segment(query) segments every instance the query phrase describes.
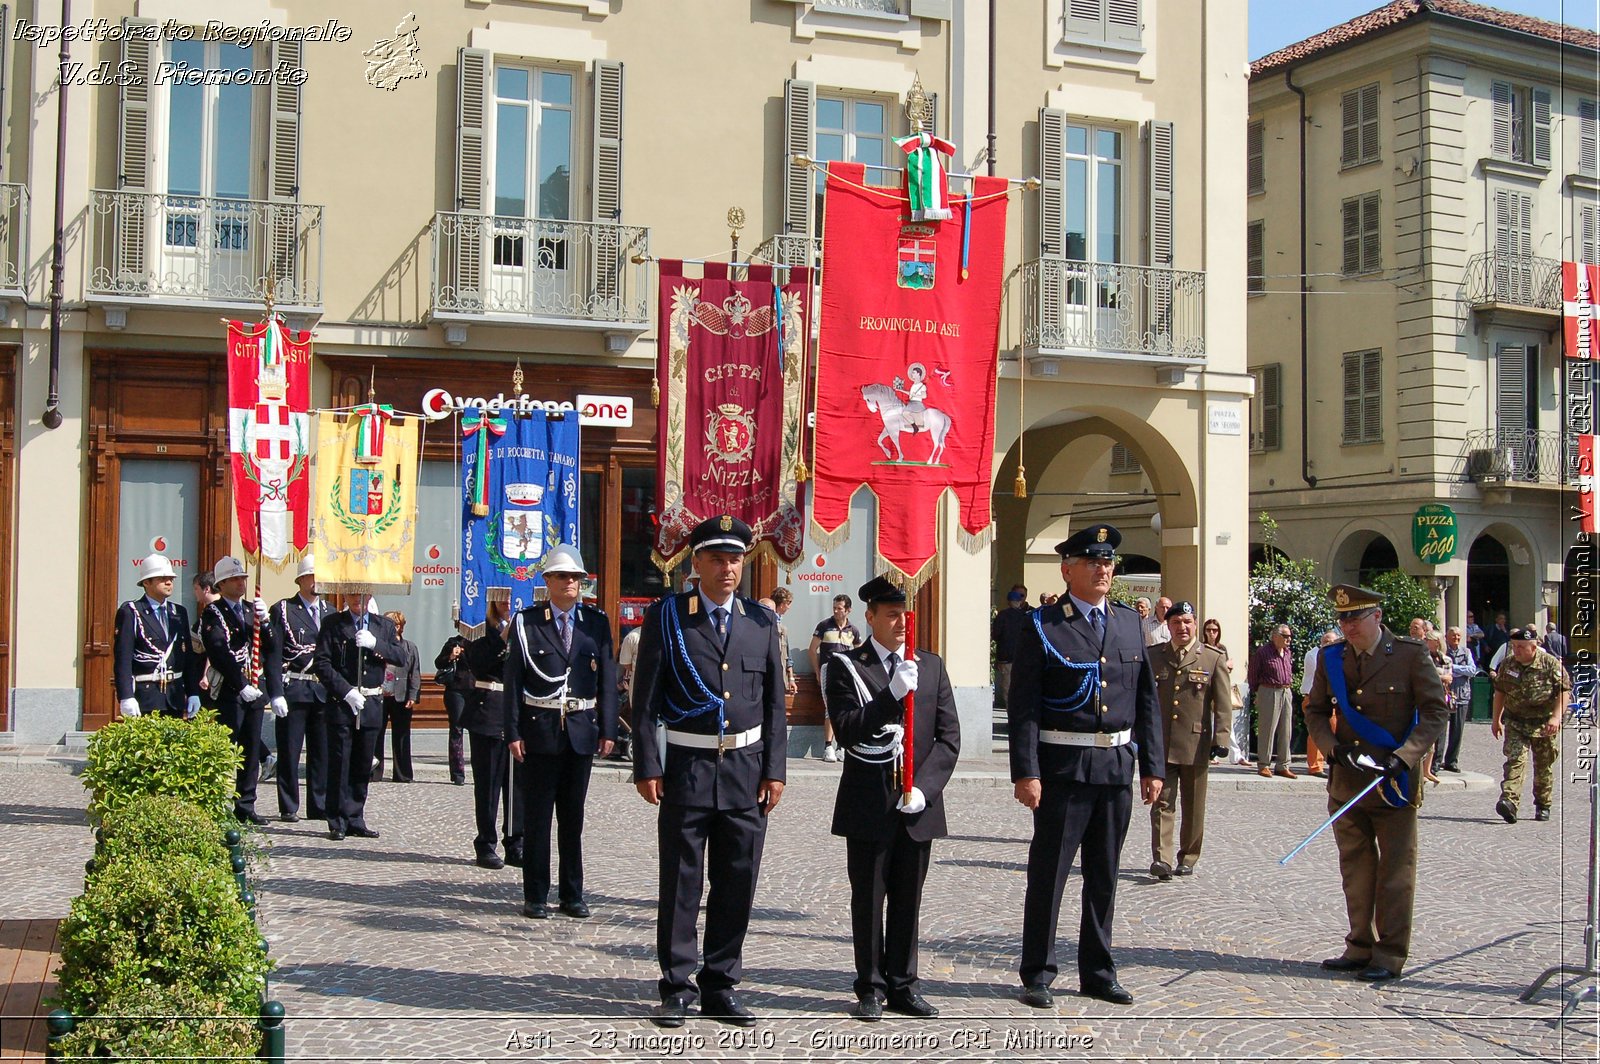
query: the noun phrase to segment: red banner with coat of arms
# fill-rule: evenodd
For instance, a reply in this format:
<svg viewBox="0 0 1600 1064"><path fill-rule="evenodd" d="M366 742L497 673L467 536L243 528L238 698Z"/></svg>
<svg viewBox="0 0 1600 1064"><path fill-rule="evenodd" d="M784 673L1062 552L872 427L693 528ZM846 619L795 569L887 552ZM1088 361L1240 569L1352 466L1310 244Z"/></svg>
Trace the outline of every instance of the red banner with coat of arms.
<svg viewBox="0 0 1600 1064"><path fill-rule="evenodd" d="M804 363L809 334L810 269L751 265L746 280L730 280L727 263L706 263L700 279L685 277L681 260L662 260L660 267L658 366L661 406L658 422L658 478L660 517L653 560L665 572L686 556L690 531L704 519L726 513L747 522L755 535L757 553L765 552L784 568L793 568L803 552L804 520L798 478L804 417Z"/></svg>
<svg viewBox="0 0 1600 1064"><path fill-rule="evenodd" d="M989 539L997 347L1008 183L1002 178L978 177L968 195L949 197L950 220L911 223L906 190L867 186L862 165L829 163L826 190L811 537L826 551L847 539L850 498L866 484L878 498L877 566L913 589L932 575L938 548L937 505L942 493L952 491L958 503L962 546L979 550Z"/></svg>
<svg viewBox="0 0 1600 1064"><path fill-rule="evenodd" d="M276 315L256 325L228 321L229 439L235 507L243 549L249 557L258 554L277 566L305 551L309 542L308 461L310 450L309 393L310 333L290 330Z"/></svg>

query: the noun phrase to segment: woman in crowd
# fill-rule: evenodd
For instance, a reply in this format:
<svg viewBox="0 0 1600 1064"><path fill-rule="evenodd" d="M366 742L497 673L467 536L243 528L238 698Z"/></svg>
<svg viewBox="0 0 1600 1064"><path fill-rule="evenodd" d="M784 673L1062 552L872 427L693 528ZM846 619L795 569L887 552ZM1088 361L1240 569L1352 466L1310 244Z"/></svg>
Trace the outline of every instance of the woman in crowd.
<svg viewBox="0 0 1600 1064"><path fill-rule="evenodd" d="M395 625L405 657L404 665L387 665L384 682L384 731L393 725L393 782L413 783L411 731L413 711L420 692L420 673L419 652L415 644L403 637L407 619L401 611L390 611L383 615ZM384 764L384 733L380 731L376 748L372 778L381 780Z"/></svg>
<svg viewBox="0 0 1600 1064"><path fill-rule="evenodd" d="M1250 760L1251 734L1249 713L1236 683L1234 690L1235 707L1232 725L1233 738L1228 761L1232 764L1248 764ZM1222 643L1222 633L1220 622L1214 618L1207 618L1202 625L1202 641L1222 652L1231 676L1234 672L1234 663L1227 649Z"/></svg>

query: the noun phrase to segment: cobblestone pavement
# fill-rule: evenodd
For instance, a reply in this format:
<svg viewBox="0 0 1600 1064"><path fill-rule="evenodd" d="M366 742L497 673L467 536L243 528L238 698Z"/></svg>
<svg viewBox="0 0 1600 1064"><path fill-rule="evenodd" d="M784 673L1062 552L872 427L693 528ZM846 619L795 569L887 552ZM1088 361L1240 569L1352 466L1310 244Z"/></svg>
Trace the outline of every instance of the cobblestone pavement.
<svg viewBox="0 0 1600 1064"><path fill-rule="evenodd" d="M368 816L383 838L334 844L308 824L269 826L270 862L257 887L267 936L278 964L271 990L288 1007L290 1055L296 1060L717 1059L753 1060L1098 1059L1594 1060L1600 1053L1594 1004L1564 1028L1555 1023L1563 998L1554 985L1528 1005L1517 996L1548 964L1582 962L1588 828L1588 785L1574 781L1582 735L1569 729L1562 738L1566 765L1552 823L1505 825L1492 812L1500 760L1484 725L1469 732L1463 777L1448 777L1424 805L1415 941L1405 979L1378 989L1320 971L1316 960L1340 952L1344 921L1333 842L1324 836L1285 868L1276 862L1327 815L1319 780L1259 781L1243 770L1216 771L1204 855L1195 878L1159 884L1148 877L1148 817L1136 806L1119 894L1115 946L1122 981L1138 1000L1125 1010L1075 995L1076 876L1063 909L1062 978L1054 1012L1033 1012L1015 999L1028 817L1011 797L1002 759L967 759L976 774L954 783L947 799L953 837L935 843L922 920L922 992L944 1011L934 1022L894 1018L872 1027L847 1018L852 974L843 843L827 834L837 768L816 762L792 762L789 788L770 825L755 916L745 952L745 998L763 1022L747 1032L696 1018L678 1032L659 1031L643 1019L654 996L654 815L618 771L597 770L588 810L586 888L593 919L521 920L518 870L486 871L471 865L471 788L449 786L439 765L424 766L416 785L375 784ZM59 768L4 766L0 781L0 918L62 916L91 849L79 781Z"/></svg>

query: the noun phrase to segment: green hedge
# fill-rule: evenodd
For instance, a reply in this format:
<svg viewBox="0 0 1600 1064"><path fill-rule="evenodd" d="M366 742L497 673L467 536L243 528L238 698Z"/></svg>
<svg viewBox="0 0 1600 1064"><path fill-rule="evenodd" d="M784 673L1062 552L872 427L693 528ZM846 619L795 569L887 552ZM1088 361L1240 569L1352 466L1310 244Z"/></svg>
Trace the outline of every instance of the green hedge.
<svg viewBox="0 0 1600 1064"><path fill-rule="evenodd" d="M136 798L155 794L179 798L200 807L219 825L232 826L236 776L243 757L212 710L204 710L192 722L156 715L119 720L102 728L89 740L83 783L91 792L89 815L92 823L101 823L104 817Z"/></svg>
<svg viewBox="0 0 1600 1064"><path fill-rule="evenodd" d="M256 1059L263 1037L254 1017L230 1016L224 1002L186 986L140 984L119 992L105 1003L97 1015L78 1021L71 1032L52 1042L52 1052L59 1057L107 1057L128 1060L195 1059Z"/></svg>
<svg viewBox="0 0 1600 1064"><path fill-rule="evenodd" d="M186 855L223 869L230 866L230 854L215 820L202 808L180 798L160 794L136 796L105 814L98 836L97 862L107 863L129 855L157 859Z"/></svg>

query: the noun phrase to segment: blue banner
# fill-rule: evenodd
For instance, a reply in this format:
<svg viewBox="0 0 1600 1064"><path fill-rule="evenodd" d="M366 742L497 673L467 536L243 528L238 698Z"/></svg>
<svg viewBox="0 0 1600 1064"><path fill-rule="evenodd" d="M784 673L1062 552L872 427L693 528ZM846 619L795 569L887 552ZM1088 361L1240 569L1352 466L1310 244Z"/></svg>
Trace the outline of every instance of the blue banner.
<svg viewBox="0 0 1600 1064"><path fill-rule="evenodd" d="M489 599L508 600L515 611L535 602L534 588L544 584L538 569L545 555L558 544L577 544L579 529L580 420L575 413L552 416L542 411L494 417L469 409L462 418L463 524L460 623L474 633L482 631ZM479 474L487 464L487 477L480 483Z"/></svg>

